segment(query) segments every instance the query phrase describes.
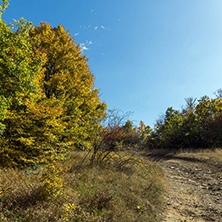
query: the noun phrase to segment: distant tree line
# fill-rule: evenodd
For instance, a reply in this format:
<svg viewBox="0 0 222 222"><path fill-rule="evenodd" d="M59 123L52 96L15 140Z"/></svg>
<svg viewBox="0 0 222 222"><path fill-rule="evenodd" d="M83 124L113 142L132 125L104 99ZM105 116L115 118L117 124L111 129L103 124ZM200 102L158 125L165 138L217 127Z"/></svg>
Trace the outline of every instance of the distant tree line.
<svg viewBox="0 0 222 222"><path fill-rule="evenodd" d="M134 126L132 121L128 120L120 124L107 124L105 134L103 133L104 141L109 141L110 145L109 147L115 147L114 144L121 144L124 148L145 149L151 150L163 148L177 150L190 148L191 149L222 147L222 105L221 88L216 93L216 98L209 98L208 96L204 96L198 100L199 99L189 98L185 99L186 105L180 110L176 110L171 107L167 108L166 112L155 123L153 128L146 126L141 120L139 126Z"/></svg>
<svg viewBox="0 0 222 222"><path fill-rule="evenodd" d="M171 106L167 109L164 116L158 120L156 122L153 130L149 132L146 143L148 148L168 148L172 149L189 148L207 148L222 147L222 100L220 96L221 90L218 90L217 98L211 100L209 97L205 96L199 99L199 100L191 98L186 99L186 107L181 110L174 110Z"/></svg>

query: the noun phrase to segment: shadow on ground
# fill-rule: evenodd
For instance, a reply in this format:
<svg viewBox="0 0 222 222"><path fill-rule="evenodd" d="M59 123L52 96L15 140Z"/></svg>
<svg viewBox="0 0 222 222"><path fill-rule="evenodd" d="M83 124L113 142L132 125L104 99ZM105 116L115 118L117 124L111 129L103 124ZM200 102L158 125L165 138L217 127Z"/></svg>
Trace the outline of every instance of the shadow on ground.
<svg viewBox="0 0 222 222"><path fill-rule="evenodd" d="M155 151L148 154L147 157L153 161L158 162L166 161L171 160L180 160L189 162L194 163L199 163L214 166L218 169L222 170L222 166L221 163L204 158L199 158L191 155L193 154L191 153L189 153L189 156L179 155L179 152L173 152L169 150L170 151ZM196 153L194 152L192 153L194 154Z"/></svg>

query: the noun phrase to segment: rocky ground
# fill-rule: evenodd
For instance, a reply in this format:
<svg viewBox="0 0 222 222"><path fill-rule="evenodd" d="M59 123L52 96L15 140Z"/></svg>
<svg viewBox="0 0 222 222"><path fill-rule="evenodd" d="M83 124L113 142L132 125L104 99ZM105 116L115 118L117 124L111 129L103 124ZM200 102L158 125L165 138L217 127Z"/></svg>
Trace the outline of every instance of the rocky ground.
<svg viewBox="0 0 222 222"><path fill-rule="evenodd" d="M152 155L151 158L159 163L165 172L167 193L166 194L166 210L162 217L162 221L173 222L187 222L194 221L198 222L207 221L213 221L222 222L222 159L217 158L220 154L222 158L222 152L218 151L214 156L206 153L181 153L176 155L174 154L162 154Z"/></svg>

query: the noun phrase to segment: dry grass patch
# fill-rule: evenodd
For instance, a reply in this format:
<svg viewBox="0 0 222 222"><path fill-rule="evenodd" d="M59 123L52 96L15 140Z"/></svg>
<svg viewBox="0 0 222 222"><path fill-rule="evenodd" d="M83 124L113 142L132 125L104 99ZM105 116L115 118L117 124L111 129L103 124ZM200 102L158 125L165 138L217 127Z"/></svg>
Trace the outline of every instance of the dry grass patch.
<svg viewBox="0 0 222 222"><path fill-rule="evenodd" d="M176 156L181 157L192 157L196 159L205 161L214 162L222 162L222 150L221 148L218 148L214 149L200 149L189 151L183 151L177 154Z"/></svg>
<svg viewBox="0 0 222 222"><path fill-rule="evenodd" d="M63 186L58 194L49 198L44 195L44 184L40 181L46 170L41 168L34 171L28 171L1 170L0 175L0 221L87 221L120 221L124 222L139 221L159 221L158 216L162 208L162 185L161 180L162 176L161 171L156 165L149 161L140 159L136 156L133 161L129 161L122 167L115 167L115 158L113 158L113 162L108 164L92 166L88 164L90 160L86 159L83 164L79 165L84 155L82 152L73 152L68 160L60 164L61 168L66 169L62 174L58 174L56 178L60 178L63 182Z"/></svg>

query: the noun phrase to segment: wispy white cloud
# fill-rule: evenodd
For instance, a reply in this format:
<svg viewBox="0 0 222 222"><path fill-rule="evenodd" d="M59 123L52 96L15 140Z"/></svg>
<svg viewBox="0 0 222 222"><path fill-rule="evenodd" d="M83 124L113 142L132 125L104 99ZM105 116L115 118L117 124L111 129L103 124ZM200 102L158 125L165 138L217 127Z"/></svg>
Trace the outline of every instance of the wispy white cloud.
<svg viewBox="0 0 222 222"><path fill-rule="evenodd" d="M82 51L86 51L90 49L89 48L88 49L85 43L80 43L80 47Z"/></svg>
<svg viewBox="0 0 222 222"><path fill-rule="evenodd" d="M92 45L93 43L91 40L89 41L90 40L86 40L86 45Z"/></svg>
<svg viewBox="0 0 222 222"><path fill-rule="evenodd" d="M89 46L94 44L93 43L91 40L86 40L86 42L82 43L80 43L80 47L82 51L85 51L90 50Z"/></svg>
<svg viewBox="0 0 222 222"><path fill-rule="evenodd" d="M102 29L106 29L106 27L102 25L98 26L96 26L95 25L94 30L98 30L99 28Z"/></svg>
<svg viewBox="0 0 222 222"><path fill-rule="evenodd" d="M82 51L86 51L90 49L85 46L83 46L81 47Z"/></svg>
<svg viewBox="0 0 222 222"><path fill-rule="evenodd" d="M78 36L79 34L80 33L75 33L74 36Z"/></svg>
<svg viewBox="0 0 222 222"><path fill-rule="evenodd" d="M94 9L89 10L92 12L90 13L94 13L92 14L96 15L96 11L95 13Z"/></svg>
<svg viewBox="0 0 222 222"><path fill-rule="evenodd" d="M95 30L103 29L104 31L105 29L108 30L110 29L108 28L103 25L96 25L98 26L85 25L87 26L83 25L78 26L82 29L87 30L91 29L91 28ZM79 33L76 33L77 36Z"/></svg>

